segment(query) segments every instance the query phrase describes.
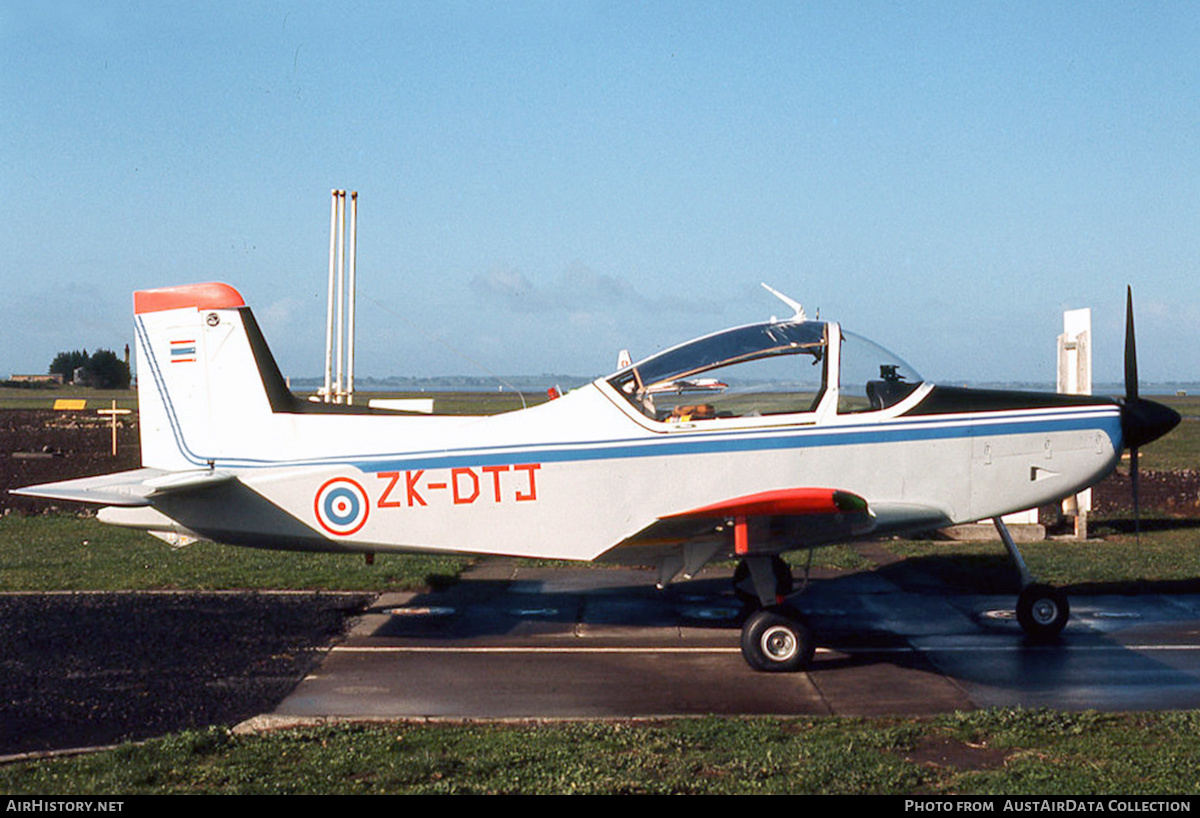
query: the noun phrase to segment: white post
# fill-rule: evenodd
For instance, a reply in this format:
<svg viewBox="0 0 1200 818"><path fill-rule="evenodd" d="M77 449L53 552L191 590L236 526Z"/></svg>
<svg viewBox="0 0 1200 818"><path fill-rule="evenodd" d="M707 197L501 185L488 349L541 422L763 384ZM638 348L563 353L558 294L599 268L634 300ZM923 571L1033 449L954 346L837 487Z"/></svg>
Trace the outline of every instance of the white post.
<svg viewBox="0 0 1200 818"><path fill-rule="evenodd" d="M349 261L349 276L348 285L349 289L347 339L347 384L346 389L347 403L353 404L354 380L355 336L355 301L356 279L356 234L357 212L357 192L351 192L350 238Z"/></svg>
<svg viewBox="0 0 1200 818"><path fill-rule="evenodd" d="M328 292L324 389L322 396L323 402L353 402L356 266L357 192L351 192L349 266L348 282L346 272L346 191L334 189L332 193L330 232L330 258Z"/></svg>
<svg viewBox="0 0 1200 818"><path fill-rule="evenodd" d="M1090 343L1091 309L1085 308L1064 312L1064 333L1058 337L1058 377L1057 392L1065 394L1092 395L1092 356ZM1087 538L1087 517L1091 507L1091 489L1086 489L1079 494L1063 500L1063 514L1074 517L1076 538L1081 539Z"/></svg>
<svg viewBox="0 0 1200 818"><path fill-rule="evenodd" d="M1058 377L1058 392L1064 394L1092 395L1091 368L1092 358L1090 344L1091 310L1086 308L1064 312L1064 333L1059 336Z"/></svg>
<svg viewBox="0 0 1200 818"><path fill-rule="evenodd" d="M337 219L338 190L332 190L331 196L330 244L329 257L329 273L327 299L327 317L324 385L323 398L324 402L331 402L332 358L334 323L334 307Z"/></svg>
<svg viewBox="0 0 1200 818"><path fill-rule="evenodd" d="M337 305L336 370L334 397L335 403L341 403L344 394L343 389L344 340L345 260L345 191L339 189L338 238Z"/></svg>

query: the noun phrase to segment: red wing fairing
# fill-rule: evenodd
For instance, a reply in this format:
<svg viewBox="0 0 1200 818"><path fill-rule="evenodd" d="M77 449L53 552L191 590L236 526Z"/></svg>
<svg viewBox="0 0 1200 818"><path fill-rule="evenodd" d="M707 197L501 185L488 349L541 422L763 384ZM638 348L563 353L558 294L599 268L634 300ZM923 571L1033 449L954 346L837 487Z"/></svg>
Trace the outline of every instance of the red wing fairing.
<svg viewBox="0 0 1200 818"><path fill-rule="evenodd" d="M871 528L873 524L865 499L851 493L827 488L795 488L768 491L713 504L664 518L666 520L681 519L699 522L733 521L734 554L743 555L755 552L777 553L800 544L813 544L848 538Z"/></svg>

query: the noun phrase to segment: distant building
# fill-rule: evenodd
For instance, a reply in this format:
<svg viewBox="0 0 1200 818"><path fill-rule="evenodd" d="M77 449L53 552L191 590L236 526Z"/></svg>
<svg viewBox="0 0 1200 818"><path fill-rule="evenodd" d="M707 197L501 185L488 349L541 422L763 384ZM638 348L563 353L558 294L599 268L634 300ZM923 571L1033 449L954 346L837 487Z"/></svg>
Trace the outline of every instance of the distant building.
<svg viewBox="0 0 1200 818"><path fill-rule="evenodd" d="M64 381L63 376L57 372L50 374L35 374L31 375L17 374L12 374L9 379L12 382L21 383L52 384L63 385Z"/></svg>

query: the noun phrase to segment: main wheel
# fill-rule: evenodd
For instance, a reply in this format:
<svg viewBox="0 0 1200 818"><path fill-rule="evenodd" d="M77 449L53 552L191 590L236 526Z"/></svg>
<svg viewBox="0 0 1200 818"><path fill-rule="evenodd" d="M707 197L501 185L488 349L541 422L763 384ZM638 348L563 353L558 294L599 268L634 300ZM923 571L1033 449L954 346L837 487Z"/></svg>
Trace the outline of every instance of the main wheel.
<svg viewBox="0 0 1200 818"><path fill-rule="evenodd" d="M1060 590L1051 586L1040 584L1031 584L1022 590L1018 598L1016 610L1018 622L1027 635L1036 638L1051 638L1059 635L1066 625L1069 618L1069 606L1066 595Z"/></svg>
<svg viewBox="0 0 1200 818"><path fill-rule="evenodd" d="M797 613L784 606L769 606L760 609L751 614L743 627L741 637L741 650L746 661L755 670L769 672L790 672L802 669L811 661L815 647L811 630Z"/></svg>

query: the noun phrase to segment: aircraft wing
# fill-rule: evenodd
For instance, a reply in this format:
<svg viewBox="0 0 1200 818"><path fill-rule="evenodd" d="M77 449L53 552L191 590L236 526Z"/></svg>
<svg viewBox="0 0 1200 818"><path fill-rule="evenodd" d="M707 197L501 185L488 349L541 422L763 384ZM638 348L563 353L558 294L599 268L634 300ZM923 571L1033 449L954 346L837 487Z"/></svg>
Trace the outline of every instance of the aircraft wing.
<svg viewBox="0 0 1200 818"><path fill-rule="evenodd" d="M151 468L142 468L107 475L41 484L12 490L13 494L47 499L126 507L149 506L152 498L174 493L203 489L236 479L234 473L208 469L184 471L167 471Z"/></svg>
<svg viewBox="0 0 1200 818"><path fill-rule="evenodd" d="M937 528L951 524L950 516L941 509L917 504L883 502L871 504L857 494L836 489L807 487L783 489L734 498L686 511L663 516L604 555L601 560L628 563L654 563L681 547L708 554L707 559L746 554L780 553L791 550L849 541L870 535Z"/></svg>

